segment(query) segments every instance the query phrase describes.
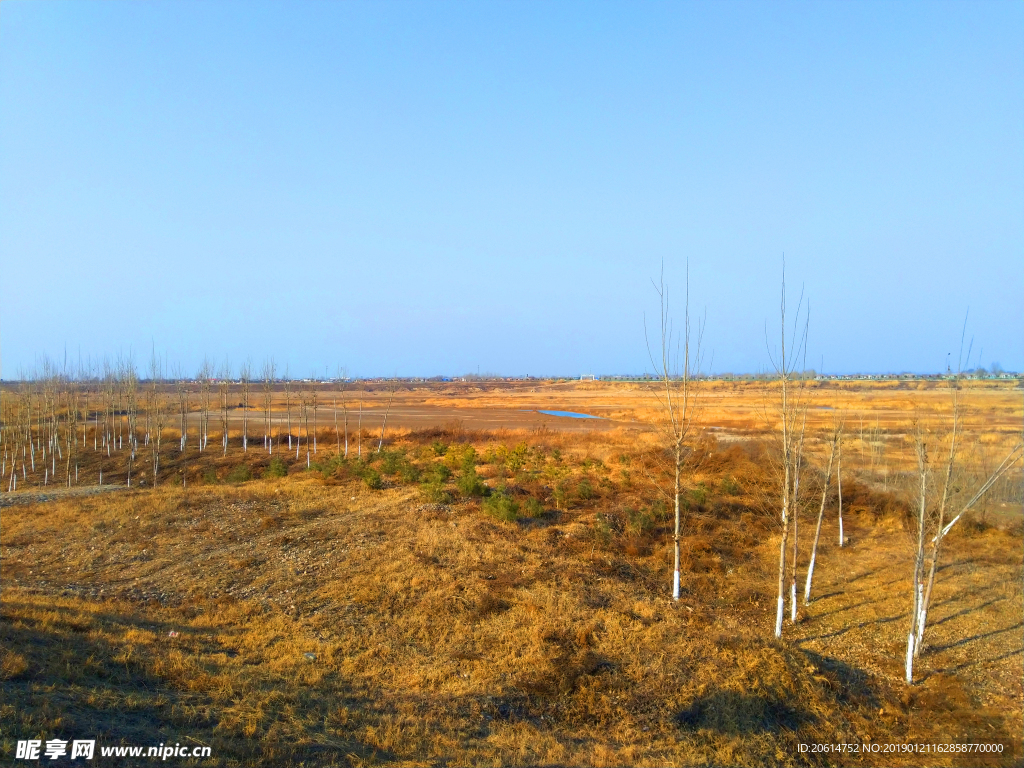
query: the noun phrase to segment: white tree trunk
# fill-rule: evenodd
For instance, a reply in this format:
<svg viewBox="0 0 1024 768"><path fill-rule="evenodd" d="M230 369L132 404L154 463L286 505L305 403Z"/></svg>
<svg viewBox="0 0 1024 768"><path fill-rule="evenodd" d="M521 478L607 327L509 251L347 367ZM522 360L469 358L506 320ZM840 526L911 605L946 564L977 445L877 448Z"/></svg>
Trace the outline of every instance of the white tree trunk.
<svg viewBox="0 0 1024 768"><path fill-rule="evenodd" d="M906 658L905 665L905 679L907 684L913 684L914 680L913 673L913 668L915 645L915 641L914 632L908 633Z"/></svg>
<svg viewBox="0 0 1024 768"><path fill-rule="evenodd" d="M843 527L843 505L842 496L841 473L841 441L837 449L838 453L837 458L837 481L838 503L838 527L839 547L842 548L845 541Z"/></svg>

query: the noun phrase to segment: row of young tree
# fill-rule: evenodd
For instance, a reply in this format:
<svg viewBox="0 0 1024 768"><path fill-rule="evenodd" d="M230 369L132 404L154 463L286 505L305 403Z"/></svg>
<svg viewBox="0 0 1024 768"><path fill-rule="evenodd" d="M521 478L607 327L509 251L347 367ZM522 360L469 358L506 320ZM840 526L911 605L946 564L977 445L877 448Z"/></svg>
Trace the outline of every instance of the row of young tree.
<svg viewBox="0 0 1024 768"><path fill-rule="evenodd" d="M348 458L351 434L357 456L362 454L364 387L340 377L330 402L324 402L321 385L314 377L297 383L286 376L278 380L274 360L266 361L257 377L248 363L242 365L236 379L226 365L217 372L205 361L194 377L186 377L179 368L169 380L159 360L153 356L147 378L142 380L132 359L103 364L102 372L73 371L44 359L38 372L4 387L0 399L0 477L7 492L17 491L18 481L45 486L55 483L71 487L80 483L80 470L87 452L124 459L123 481L129 487L138 482L139 461L147 452L154 485L158 482L162 457L166 455L165 432L178 435L173 449L180 453L193 446L200 453L218 449L225 456L233 439L245 454L249 451L253 420L262 423L262 449L269 454L292 450L299 461L304 450L308 467L319 448L318 441L332 425L338 452ZM380 451L396 387L392 381L376 450ZM333 424L324 424L321 413L331 411ZM87 480L103 484L102 468L98 477Z"/></svg>
<svg viewBox="0 0 1024 768"><path fill-rule="evenodd" d="M914 683L914 663L924 647L927 619L944 541L957 522L1024 458L1024 439L1018 440L993 470L977 480L968 476L963 467L963 408L964 356L961 342L961 366L948 378L951 412L946 428L929 429L921 418L915 421L913 441L917 465L914 488L908 495L914 510L914 543L905 675L907 684ZM800 372L805 371L810 313L801 293L794 321L787 321L786 281L783 270L779 344L774 351L765 339L775 376L770 384L773 399L765 402L765 421L776 426L779 445L777 513L780 527L774 638L782 639L788 598L790 622L798 622L798 579L801 561L800 540L801 478L808 473L807 424L810 383ZM669 310L668 294L663 277L653 285L660 301L658 334L653 345L647 330L648 352L658 385L655 391L663 410L668 474L674 479L670 494L674 509L672 598L680 599L680 551L683 521L683 494L699 468L703 453L698 448L704 430L701 394L705 318L691 324L689 283L687 275L682 329L676 332ZM837 528L839 548L848 542L843 530L842 455L845 421L842 412L834 409L832 427L820 438L824 445L821 490L813 536L805 560L803 599L805 607L812 602L814 574L833 474L837 488ZM944 462L937 468L929 452L929 441L942 443Z"/></svg>

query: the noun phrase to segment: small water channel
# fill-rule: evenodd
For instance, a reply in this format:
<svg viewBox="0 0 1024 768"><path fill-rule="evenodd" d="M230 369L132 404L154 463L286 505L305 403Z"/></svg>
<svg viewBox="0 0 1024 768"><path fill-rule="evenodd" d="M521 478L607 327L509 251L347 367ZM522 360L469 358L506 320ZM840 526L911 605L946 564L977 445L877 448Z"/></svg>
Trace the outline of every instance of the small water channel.
<svg viewBox="0 0 1024 768"><path fill-rule="evenodd" d="M538 410L537 412L545 415L549 415L561 417L591 419L603 419L604 417L581 413L561 410Z"/></svg>

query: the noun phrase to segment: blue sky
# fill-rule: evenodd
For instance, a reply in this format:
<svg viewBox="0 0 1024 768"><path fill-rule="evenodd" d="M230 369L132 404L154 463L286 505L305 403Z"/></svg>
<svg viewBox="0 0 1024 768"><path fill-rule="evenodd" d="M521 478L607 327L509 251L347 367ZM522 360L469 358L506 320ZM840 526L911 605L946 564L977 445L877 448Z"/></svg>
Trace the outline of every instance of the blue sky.
<svg viewBox="0 0 1024 768"><path fill-rule="evenodd" d="M193 371L202 359L261 362L271 354L296 377L343 366L354 375L427 375L481 371L520 375L640 372L649 369L642 323L658 309L651 283L663 262L676 313L681 313L687 259L692 307L707 316L706 348L717 372L768 368L765 329L775 336L782 255L794 297L802 284L812 306L808 365L828 371L937 371L956 350L966 311L980 364L1024 370L1024 7L1019 3L540 3L6 2L0 6L0 328L3 378L28 370L40 356L86 358L132 354L144 364L153 345L168 361Z"/></svg>

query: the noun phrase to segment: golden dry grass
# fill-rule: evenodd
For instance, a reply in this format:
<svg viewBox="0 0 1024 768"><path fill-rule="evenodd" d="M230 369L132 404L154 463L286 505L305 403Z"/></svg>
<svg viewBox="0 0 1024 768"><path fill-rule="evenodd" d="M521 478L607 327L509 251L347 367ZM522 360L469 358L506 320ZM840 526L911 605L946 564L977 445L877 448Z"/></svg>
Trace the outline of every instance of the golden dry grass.
<svg viewBox="0 0 1024 768"><path fill-rule="evenodd" d="M8 506L2 517L2 671L5 696L0 708L0 751L10 756L17 738L98 738L104 743L151 744L190 740L213 746L211 765L644 765L691 764L1012 765L1021 761L1021 530L965 526L948 547L919 684L909 693L899 680L908 605L909 544L899 501L850 480L849 548L821 547L815 600L780 644L770 640L777 540L763 497L771 480L762 450L738 446L710 452L692 483L685 522L683 601L669 600L669 522L647 477L658 473L652 442L629 431L483 434L464 429L410 434L392 443L392 472L378 462L385 490L370 490L358 476L364 466L322 460L318 472L293 463L289 477L236 484L194 484L207 471L192 465L189 484ZM430 503L417 483L401 479L405 460L427 478L441 465L450 467L449 493L465 468L467 445L475 446L479 475L520 503L537 498L545 512L504 524L487 514L478 500ZM1000 742L1007 750L1000 756L814 755L797 751L800 743L868 740L878 743ZM205 457L220 482L241 458ZM518 442L530 444L520 467L509 457ZM266 456L245 458L258 471Z"/></svg>

